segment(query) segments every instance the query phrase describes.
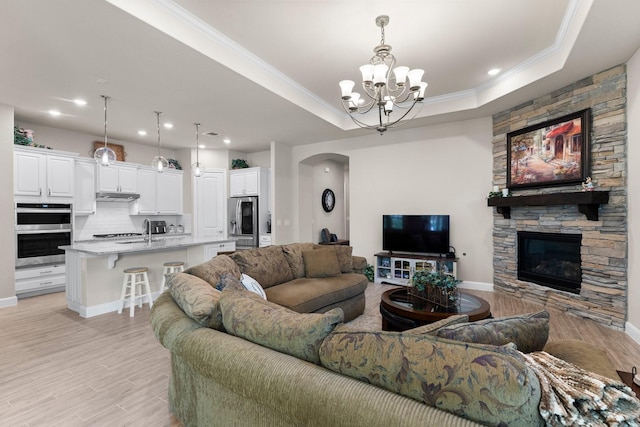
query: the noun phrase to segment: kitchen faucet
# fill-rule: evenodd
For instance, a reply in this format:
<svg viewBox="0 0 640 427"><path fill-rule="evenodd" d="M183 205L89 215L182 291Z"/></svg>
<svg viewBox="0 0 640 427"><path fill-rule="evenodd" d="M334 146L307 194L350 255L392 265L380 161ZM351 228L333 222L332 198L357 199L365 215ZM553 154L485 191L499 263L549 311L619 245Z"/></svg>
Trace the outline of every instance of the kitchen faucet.
<svg viewBox="0 0 640 427"><path fill-rule="evenodd" d="M148 236L147 235L148 240L148 244L151 244L152 242L152 229L150 220L147 218L145 218L143 223Z"/></svg>

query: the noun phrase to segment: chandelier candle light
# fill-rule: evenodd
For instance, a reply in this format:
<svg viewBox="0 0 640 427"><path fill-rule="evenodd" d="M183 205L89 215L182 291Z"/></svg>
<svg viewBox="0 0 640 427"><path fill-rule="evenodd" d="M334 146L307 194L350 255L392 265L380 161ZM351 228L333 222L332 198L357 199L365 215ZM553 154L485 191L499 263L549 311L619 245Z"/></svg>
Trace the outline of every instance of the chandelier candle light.
<svg viewBox="0 0 640 427"><path fill-rule="evenodd" d="M196 161L192 166L193 173L194 177L200 177L204 168L204 166L200 163L199 162L199 131L200 123L194 123L196 127Z"/></svg>
<svg viewBox="0 0 640 427"><path fill-rule="evenodd" d="M105 95L99 95L104 101L104 140L105 146L94 151L94 158L103 166L108 166L113 165L116 159L115 151L108 147L107 142L107 110L108 112L107 104L110 97Z"/></svg>
<svg viewBox="0 0 640 427"><path fill-rule="evenodd" d="M162 173L169 165L167 159L160 154L160 116L163 112L154 111L157 117L157 138L158 142L157 145L158 151L158 155L153 158L151 165L158 173Z"/></svg>
<svg viewBox="0 0 640 427"><path fill-rule="evenodd" d="M410 69L405 66L396 66L396 60L391 51L391 46L386 44L384 28L389 22L389 16L381 15L376 18L376 25L381 28L381 44L373 48L374 54L369 63L359 67L362 74L362 87L368 100L364 99L358 92L352 92L355 85L353 80L345 80L338 82L341 89L343 107L357 125L364 128L378 131L381 135L389 128L400 126L406 122L400 123L414 108L418 104L422 105L427 84L421 80L425 70L419 69ZM378 110L378 123L373 125L367 124L356 118L355 114L366 114L373 110L376 105ZM399 109L398 117L392 118L393 109ZM418 113L417 109L413 117Z"/></svg>

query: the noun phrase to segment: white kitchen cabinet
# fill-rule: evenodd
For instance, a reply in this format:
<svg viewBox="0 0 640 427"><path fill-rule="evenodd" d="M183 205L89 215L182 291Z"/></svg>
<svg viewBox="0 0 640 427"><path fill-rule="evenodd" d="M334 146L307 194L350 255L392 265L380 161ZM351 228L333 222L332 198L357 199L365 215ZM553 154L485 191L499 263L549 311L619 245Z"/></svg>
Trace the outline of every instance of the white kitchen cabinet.
<svg viewBox="0 0 640 427"><path fill-rule="evenodd" d="M261 187L266 185L266 173L269 172L258 167L253 168L239 169L229 170L230 182L230 197L252 196L256 196L260 195Z"/></svg>
<svg viewBox="0 0 640 427"><path fill-rule="evenodd" d="M98 191L109 193L138 193L137 182L137 167L118 164L107 166L97 165Z"/></svg>
<svg viewBox="0 0 640 427"><path fill-rule="evenodd" d="M148 167L140 167L137 172L138 188L138 192L140 196L132 205L131 214L136 215L180 215L183 211L183 172L179 170L166 170L159 174L155 169Z"/></svg>
<svg viewBox="0 0 640 427"><path fill-rule="evenodd" d="M236 250L236 246L234 241L228 241L224 242L217 243L204 245L204 249L205 253L204 254L205 260L208 260L216 256L222 252L232 252Z"/></svg>
<svg viewBox="0 0 640 427"><path fill-rule="evenodd" d="M96 162L92 159L75 159L75 189L73 211L74 215L90 215L95 214L96 210L95 187L95 174Z"/></svg>
<svg viewBox="0 0 640 427"><path fill-rule="evenodd" d="M195 235L201 238L206 237L223 237L226 232L226 190L226 171L222 170L208 170L203 173L201 177L193 178L195 223Z"/></svg>
<svg viewBox="0 0 640 427"><path fill-rule="evenodd" d="M62 291L64 290L66 280L65 271L65 265L53 265L15 269L15 291L17 296L28 296L51 292Z"/></svg>
<svg viewBox="0 0 640 427"><path fill-rule="evenodd" d="M156 204L157 190L156 176L158 173L152 169L140 168L137 172L138 188L140 196L132 205L133 206L134 214L148 215L157 214Z"/></svg>
<svg viewBox="0 0 640 427"><path fill-rule="evenodd" d="M72 200L74 196L74 156L69 156L54 154L49 154L40 149L14 147L14 195L20 197L24 196L45 202L60 201L64 199Z"/></svg>
<svg viewBox="0 0 640 427"><path fill-rule="evenodd" d="M183 208L183 175L182 171L175 170L166 170L162 173L157 173L157 191L156 206L158 214L182 214Z"/></svg>

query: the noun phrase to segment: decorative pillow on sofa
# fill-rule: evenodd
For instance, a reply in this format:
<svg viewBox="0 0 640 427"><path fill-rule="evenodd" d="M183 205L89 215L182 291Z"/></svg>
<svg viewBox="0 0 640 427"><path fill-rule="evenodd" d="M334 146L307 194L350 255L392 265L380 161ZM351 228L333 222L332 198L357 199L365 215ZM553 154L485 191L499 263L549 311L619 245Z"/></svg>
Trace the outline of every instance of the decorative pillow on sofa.
<svg viewBox="0 0 640 427"><path fill-rule="evenodd" d="M264 290L258 282L247 274L242 273L240 281L242 285L245 289L254 293L261 296L265 301L267 298Z"/></svg>
<svg viewBox="0 0 640 427"><path fill-rule="evenodd" d="M354 268L353 264L352 251L352 247L345 245L318 245L314 245L314 249L326 250L330 250L335 252L339 263L341 272L344 273L352 273Z"/></svg>
<svg viewBox="0 0 640 427"><path fill-rule="evenodd" d="M344 315L340 308L333 309L321 314L314 313L304 314L297 313L279 305L265 300L251 292L226 289L221 294L220 303L224 325L228 333L283 353L314 363L319 364L320 360L318 352L321 344L325 338L334 328L338 324L343 321Z"/></svg>
<svg viewBox="0 0 640 427"><path fill-rule="evenodd" d="M305 269L302 254L303 251L309 251L314 249L314 243L292 243L294 244L282 245L281 247L285 257L289 265L293 275L295 279L305 277Z"/></svg>
<svg viewBox="0 0 640 427"><path fill-rule="evenodd" d="M239 279L241 274L240 270L234 261L228 255L218 255L204 263L191 267L184 272L196 276L204 280L214 287L219 283L223 274L228 273Z"/></svg>
<svg viewBox="0 0 640 427"><path fill-rule="evenodd" d="M448 326L439 329L433 333L439 337L461 341L497 345L502 345L513 342L521 352L528 353L535 351L542 351L547 341L549 333L549 313L543 310L539 312L508 317L484 320Z"/></svg>
<svg viewBox="0 0 640 427"><path fill-rule="evenodd" d="M333 250L319 249L320 250L304 251L302 254L307 278L321 278L337 276L341 274L341 271L336 254Z"/></svg>
<svg viewBox="0 0 640 427"><path fill-rule="evenodd" d="M167 281L167 285L173 298L181 309L192 319L204 326L223 331L222 316L219 303L221 293L205 281L195 276L182 272L170 275Z"/></svg>
<svg viewBox="0 0 640 427"><path fill-rule="evenodd" d="M239 251L235 252L229 256L237 264L241 273L247 274L259 281L262 287L266 288L286 282L290 281L294 279L291 269L280 246L272 246L268 247Z"/></svg>
<svg viewBox="0 0 640 427"><path fill-rule="evenodd" d="M543 425L537 408L541 397L540 385L533 371L528 368L521 353L516 350L514 345L494 346L453 341L426 334L414 334L403 332L355 332L339 326L326 338L320 348L321 364L328 369L403 395L432 406L481 423L485 425L534 426Z"/></svg>

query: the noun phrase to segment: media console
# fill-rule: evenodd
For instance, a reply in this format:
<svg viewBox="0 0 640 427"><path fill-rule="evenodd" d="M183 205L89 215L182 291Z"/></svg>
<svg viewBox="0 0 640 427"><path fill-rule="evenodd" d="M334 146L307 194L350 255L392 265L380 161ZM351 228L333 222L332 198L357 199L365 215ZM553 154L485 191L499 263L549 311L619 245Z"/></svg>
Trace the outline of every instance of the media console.
<svg viewBox="0 0 640 427"><path fill-rule="evenodd" d="M406 286L413 272L426 268L432 269L439 261L448 273L457 278L457 258L451 258L414 254L379 252L374 255L376 258L374 283L380 283L400 285Z"/></svg>

